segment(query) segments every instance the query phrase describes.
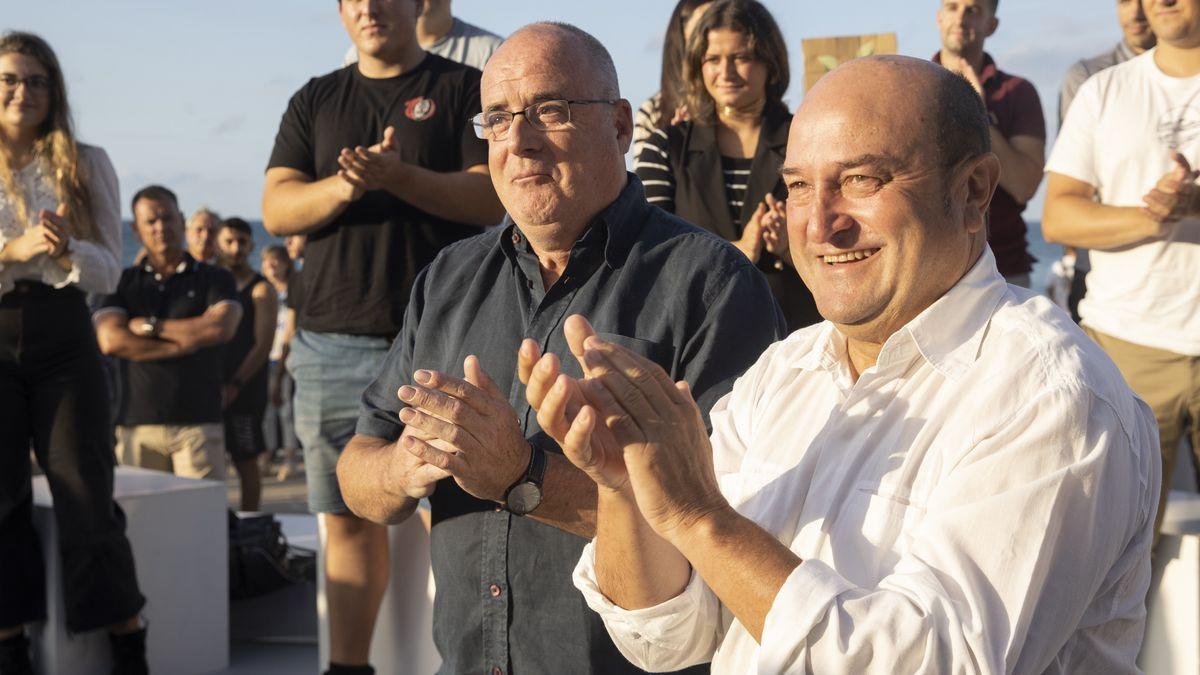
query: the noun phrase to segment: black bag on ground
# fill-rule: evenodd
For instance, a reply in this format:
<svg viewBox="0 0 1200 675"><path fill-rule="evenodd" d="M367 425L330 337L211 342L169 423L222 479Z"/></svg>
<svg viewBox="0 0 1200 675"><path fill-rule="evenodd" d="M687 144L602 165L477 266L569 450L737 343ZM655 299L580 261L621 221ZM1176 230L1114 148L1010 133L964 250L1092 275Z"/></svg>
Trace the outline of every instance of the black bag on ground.
<svg viewBox="0 0 1200 675"><path fill-rule="evenodd" d="M230 597L235 600L260 596L290 585L315 582L316 552L288 545L279 523L271 513L242 517L230 511L228 515L229 531L229 583Z"/></svg>

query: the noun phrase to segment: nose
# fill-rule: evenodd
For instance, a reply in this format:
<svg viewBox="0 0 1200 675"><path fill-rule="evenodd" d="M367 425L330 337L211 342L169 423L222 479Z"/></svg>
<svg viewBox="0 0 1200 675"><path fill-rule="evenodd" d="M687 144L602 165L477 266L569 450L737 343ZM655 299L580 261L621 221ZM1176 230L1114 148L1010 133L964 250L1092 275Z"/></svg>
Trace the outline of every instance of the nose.
<svg viewBox="0 0 1200 675"><path fill-rule="evenodd" d="M806 229L807 238L810 243L822 244L832 242L838 234L851 228L855 225L855 221L842 209L840 194L827 187L821 186L816 189L815 193L808 206Z"/></svg>
<svg viewBox="0 0 1200 675"><path fill-rule="evenodd" d="M508 144L509 152L516 155L525 155L535 151L540 147L543 132L537 129L528 121L527 115L515 115L508 129L506 138L499 142Z"/></svg>
<svg viewBox="0 0 1200 675"><path fill-rule="evenodd" d="M732 58L728 58L723 61L724 68L723 73L725 79L731 81L735 81L738 79L738 75L736 67L736 60Z"/></svg>

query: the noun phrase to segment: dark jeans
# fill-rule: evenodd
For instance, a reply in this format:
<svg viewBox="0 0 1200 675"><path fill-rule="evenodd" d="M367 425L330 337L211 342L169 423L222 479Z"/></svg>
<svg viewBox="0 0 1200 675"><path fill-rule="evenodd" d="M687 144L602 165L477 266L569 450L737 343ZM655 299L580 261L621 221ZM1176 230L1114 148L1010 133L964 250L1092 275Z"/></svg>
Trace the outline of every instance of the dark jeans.
<svg viewBox="0 0 1200 675"><path fill-rule="evenodd" d="M146 603L138 589L131 547L125 535L125 515L113 500L113 435L108 394L93 328L82 292L72 289L55 290L42 284L23 282L0 298L0 629L46 618L45 570L38 539L32 523L31 445L53 495L62 566L67 628L78 633L129 619Z"/></svg>

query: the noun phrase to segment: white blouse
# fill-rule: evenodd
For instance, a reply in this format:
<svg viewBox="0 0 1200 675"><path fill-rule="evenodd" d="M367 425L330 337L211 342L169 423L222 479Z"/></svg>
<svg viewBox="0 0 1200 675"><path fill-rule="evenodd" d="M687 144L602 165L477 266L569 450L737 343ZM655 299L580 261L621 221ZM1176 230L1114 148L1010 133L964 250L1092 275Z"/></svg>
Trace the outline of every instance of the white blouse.
<svg viewBox="0 0 1200 675"><path fill-rule="evenodd" d="M81 168L89 187L92 201L92 216L97 227L99 239L95 241L72 238L69 249L72 266L68 271L44 254L24 263L0 263L0 296L9 291L17 280L38 281L59 289L73 284L86 293L110 293L115 290L120 277L121 225L117 176L106 153L102 148L79 144ZM40 161L33 161L17 173L16 180L24 189L29 206L27 222L20 222L4 189L0 186L0 247L23 234L26 229L37 225L39 210L54 211L59 205L49 169Z"/></svg>
<svg viewBox="0 0 1200 675"><path fill-rule="evenodd" d="M853 382L847 364L844 338L828 322L796 332L769 349L712 410L714 464L722 491L739 512L773 534L803 560L774 597L759 645L696 573L682 594L655 607L626 612L605 598L595 580L594 543L587 545L574 580L625 656L641 668L658 672L712 659L714 674L842 673L1137 673L1135 662L1144 630L1150 547L1161 473L1155 418L1104 353L1048 300L1004 283L988 251L979 262L953 289L888 340L874 365Z"/></svg>

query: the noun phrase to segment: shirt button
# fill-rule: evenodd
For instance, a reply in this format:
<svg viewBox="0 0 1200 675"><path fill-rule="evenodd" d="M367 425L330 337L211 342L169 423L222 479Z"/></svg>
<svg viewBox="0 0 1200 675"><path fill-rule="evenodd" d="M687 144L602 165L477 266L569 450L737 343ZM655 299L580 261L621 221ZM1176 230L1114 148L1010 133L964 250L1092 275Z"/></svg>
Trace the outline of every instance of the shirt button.
<svg viewBox="0 0 1200 675"><path fill-rule="evenodd" d="M491 675L503 675L503 670L498 666L493 666L491 670Z"/></svg>
<svg viewBox="0 0 1200 675"><path fill-rule="evenodd" d="M499 585L495 584L491 584L489 587L489 591L492 597L496 598L500 596L502 592L502 590Z"/></svg>
<svg viewBox="0 0 1200 675"><path fill-rule="evenodd" d="M633 632L630 636L632 640L640 640L642 636L641 635L641 634L637 632Z"/></svg>
<svg viewBox="0 0 1200 675"><path fill-rule="evenodd" d="M511 236L511 240L514 245L521 244L521 236L518 232L514 231Z"/></svg>

